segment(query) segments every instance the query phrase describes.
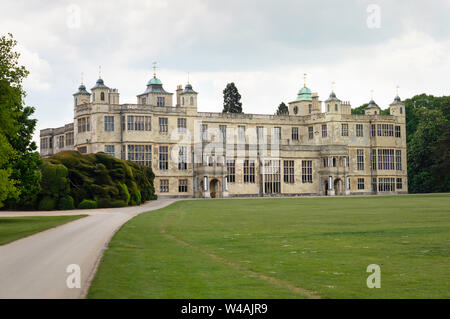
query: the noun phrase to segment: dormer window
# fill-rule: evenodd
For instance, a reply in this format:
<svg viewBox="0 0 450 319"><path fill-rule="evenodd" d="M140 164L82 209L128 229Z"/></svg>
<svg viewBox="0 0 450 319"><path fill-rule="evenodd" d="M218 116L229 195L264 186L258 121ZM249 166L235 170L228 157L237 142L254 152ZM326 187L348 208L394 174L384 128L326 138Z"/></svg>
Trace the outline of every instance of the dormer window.
<svg viewBox="0 0 450 319"><path fill-rule="evenodd" d="M100 95L101 101L103 101L105 100L105 96L104 92L101 92L101 97Z"/></svg>

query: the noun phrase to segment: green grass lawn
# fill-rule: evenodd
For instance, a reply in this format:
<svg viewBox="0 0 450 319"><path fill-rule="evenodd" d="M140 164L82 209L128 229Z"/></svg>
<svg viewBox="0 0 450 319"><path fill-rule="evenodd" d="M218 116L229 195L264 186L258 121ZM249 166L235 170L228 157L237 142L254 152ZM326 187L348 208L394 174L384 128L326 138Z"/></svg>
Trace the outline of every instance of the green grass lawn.
<svg viewBox="0 0 450 319"><path fill-rule="evenodd" d="M306 298L310 297L333 298L450 298L450 195L413 195L407 196L264 199L237 199L181 201L163 209L139 215L125 224L112 240L89 291L88 298ZM381 268L381 289L369 289L366 285L367 274L366 269L369 264L378 264Z"/></svg>
<svg viewBox="0 0 450 319"><path fill-rule="evenodd" d="M16 240L60 225L88 215L75 215L73 216L45 216L23 217L4 217L0 218L0 245L2 245Z"/></svg>

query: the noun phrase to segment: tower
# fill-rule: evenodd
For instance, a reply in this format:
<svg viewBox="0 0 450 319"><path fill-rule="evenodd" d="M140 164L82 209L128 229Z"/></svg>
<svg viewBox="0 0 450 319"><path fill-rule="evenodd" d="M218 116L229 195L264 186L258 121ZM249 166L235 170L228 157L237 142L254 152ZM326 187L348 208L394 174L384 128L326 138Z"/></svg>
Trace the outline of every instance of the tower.
<svg viewBox="0 0 450 319"><path fill-rule="evenodd" d="M198 92L194 91L192 86L188 81L188 84L186 85L184 90L180 93L181 107L183 107L187 108L187 113L196 113L197 111L197 98Z"/></svg>
<svg viewBox="0 0 450 319"><path fill-rule="evenodd" d="M289 105L289 115L299 116L303 116L315 113L320 113L320 109L321 101L318 100L318 95L310 90L306 85L306 74L304 74L304 85L299 91L296 100L288 103Z"/></svg>
<svg viewBox="0 0 450 319"><path fill-rule="evenodd" d="M101 76L101 67L99 67L99 78L96 82L95 86L91 88L92 96L92 103L101 104L106 104L110 103L109 98L109 93L110 89L105 85L103 80Z"/></svg>
<svg viewBox="0 0 450 319"><path fill-rule="evenodd" d="M80 85L77 92L73 94L74 98L74 106L76 107L80 105L87 104L90 102L90 98L91 94L86 90L86 88L83 83L83 73L82 76L81 83Z"/></svg>
<svg viewBox="0 0 450 319"><path fill-rule="evenodd" d="M398 89L399 87L397 85L396 96L393 102L391 103L389 108L390 114L390 115L399 116L405 117L405 106L403 102L401 100L398 93Z"/></svg>
<svg viewBox="0 0 450 319"><path fill-rule="evenodd" d="M364 109L365 115L379 115L381 112L381 108L377 105L373 99L373 89L371 92L371 99L368 105L365 109L365 111Z"/></svg>
<svg viewBox="0 0 450 319"><path fill-rule="evenodd" d="M153 62L153 70L154 68L153 78L147 82L147 87L144 93L137 95L137 103L140 104L156 106L163 107L172 107L172 99L173 93L166 92L163 87L163 83L156 76L156 62Z"/></svg>

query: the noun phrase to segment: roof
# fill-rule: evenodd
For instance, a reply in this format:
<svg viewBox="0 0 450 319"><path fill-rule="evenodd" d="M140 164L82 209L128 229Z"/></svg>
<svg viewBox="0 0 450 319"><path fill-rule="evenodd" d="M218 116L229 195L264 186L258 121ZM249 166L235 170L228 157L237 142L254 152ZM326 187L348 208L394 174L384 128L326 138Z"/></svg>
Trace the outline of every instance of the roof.
<svg viewBox="0 0 450 319"><path fill-rule="evenodd" d="M312 91L308 88L305 86L299 90L296 101L312 101Z"/></svg>
<svg viewBox="0 0 450 319"><path fill-rule="evenodd" d="M192 93L197 94L197 92L193 90L192 86L189 82L185 87L185 88L181 94Z"/></svg>
<svg viewBox="0 0 450 319"><path fill-rule="evenodd" d="M92 88L91 89L91 90L100 88L109 89L108 87L104 85L104 83L103 79L99 78L96 82L96 85Z"/></svg>
<svg viewBox="0 0 450 319"><path fill-rule="evenodd" d="M397 95L394 99L394 101L390 104L393 105L402 103L401 98Z"/></svg>
<svg viewBox="0 0 450 319"><path fill-rule="evenodd" d="M160 80L155 76L150 80L149 80L147 84L147 88L144 93L140 94L140 95L152 93L165 94L173 94L164 90L162 84L161 80Z"/></svg>
<svg viewBox="0 0 450 319"><path fill-rule="evenodd" d="M78 92L77 92L72 95L91 95L91 93L89 93L86 89L86 87L82 84L81 84L78 89Z"/></svg>
<svg viewBox="0 0 450 319"><path fill-rule="evenodd" d="M366 109L375 108L381 108L373 101L375 100L371 100L366 108Z"/></svg>
<svg viewBox="0 0 450 319"><path fill-rule="evenodd" d="M340 101L336 96L336 95L333 90L330 94L329 98L324 102L328 102L335 101Z"/></svg>

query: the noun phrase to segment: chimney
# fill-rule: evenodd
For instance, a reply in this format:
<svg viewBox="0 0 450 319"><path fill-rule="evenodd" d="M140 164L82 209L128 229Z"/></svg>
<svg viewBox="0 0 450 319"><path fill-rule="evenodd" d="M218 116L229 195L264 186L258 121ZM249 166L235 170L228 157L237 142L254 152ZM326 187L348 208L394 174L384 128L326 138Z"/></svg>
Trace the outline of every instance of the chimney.
<svg viewBox="0 0 450 319"><path fill-rule="evenodd" d="M182 87L182 85L177 85L176 94L176 107L180 107L181 105L181 96L180 96L183 90Z"/></svg>

